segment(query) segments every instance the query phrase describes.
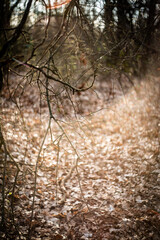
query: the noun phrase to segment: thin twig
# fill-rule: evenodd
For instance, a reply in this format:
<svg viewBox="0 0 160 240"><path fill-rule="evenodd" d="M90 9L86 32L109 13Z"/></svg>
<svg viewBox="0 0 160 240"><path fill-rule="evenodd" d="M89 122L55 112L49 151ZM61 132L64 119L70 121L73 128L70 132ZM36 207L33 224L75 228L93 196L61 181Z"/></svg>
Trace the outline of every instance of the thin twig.
<svg viewBox="0 0 160 240"><path fill-rule="evenodd" d="M30 221L28 232L28 240L31 239L31 235L32 225L34 210L35 201L35 197L37 188L36 189L37 185L37 174L39 161L41 152L43 148L43 146L45 142L50 126L51 123L51 119L49 119L48 125L46 130L45 135L42 141L38 154L35 167L35 171L34 184L33 198L32 203L32 209Z"/></svg>

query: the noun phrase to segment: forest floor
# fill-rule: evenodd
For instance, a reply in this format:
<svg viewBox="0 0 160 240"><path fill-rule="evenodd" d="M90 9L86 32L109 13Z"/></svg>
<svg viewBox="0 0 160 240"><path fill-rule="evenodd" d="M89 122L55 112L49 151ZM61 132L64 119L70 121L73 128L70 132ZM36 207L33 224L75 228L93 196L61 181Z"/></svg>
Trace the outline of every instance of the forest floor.
<svg viewBox="0 0 160 240"><path fill-rule="evenodd" d="M1 99L3 108L1 114L2 128L8 149L13 159L7 157L5 164L6 170L4 174L4 160L0 164L1 177L0 184L3 189L5 184L5 188L1 195L5 202L1 209L5 219L5 224L0 232L0 239L14 239L57 240L66 239L127 240L160 240L160 103L160 79L150 77L140 82L135 82L135 86L128 89L124 95L118 96L105 105L102 95L105 90L105 85L98 88L97 92L94 96L100 96L95 98L92 93L79 95L80 111L83 112L83 116L79 114L72 120L68 118L55 122L48 120L48 111L46 107L42 108L41 114L36 110L37 96L30 92L29 98L34 104L28 105L28 99L25 106L21 110L16 107L14 103L7 105L4 95ZM18 172L14 161L19 164L20 171ZM91 111L95 110L95 114L89 114L91 106ZM60 110L64 112L62 105ZM65 112L68 107L66 103ZM119 94L115 91L114 95Z"/></svg>

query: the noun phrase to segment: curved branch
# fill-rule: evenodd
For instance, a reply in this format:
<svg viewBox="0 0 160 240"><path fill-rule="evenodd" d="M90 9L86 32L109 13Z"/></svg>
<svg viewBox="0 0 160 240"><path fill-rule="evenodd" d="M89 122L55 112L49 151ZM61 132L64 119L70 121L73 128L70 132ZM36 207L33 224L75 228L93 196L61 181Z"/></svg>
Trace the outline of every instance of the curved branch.
<svg viewBox="0 0 160 240"><path fill-rule="evenodd" d="M5 54L10 46L13 45L20 36L22 29L23 29L29 14L30 10L33 0L29 0L26 8L20 23L19 24L13 35L11 39L4 44L0 52L0 58L2 58Z"/></svg>
<svg viewBox="0 0 160 240"><path fill-rule="evenodd" d="M60 83L65 86L69 87L71 90L79 92L85 91L91 88L93 85L95 81L95 75L94 78L91 84L89 84L91 85L85 88L77 88L70 84L61 80L50 75L45 72L42 68L34 66L34 65L27 63L25 63L25 65L39 71L40 72L47 78Z"/></svg>

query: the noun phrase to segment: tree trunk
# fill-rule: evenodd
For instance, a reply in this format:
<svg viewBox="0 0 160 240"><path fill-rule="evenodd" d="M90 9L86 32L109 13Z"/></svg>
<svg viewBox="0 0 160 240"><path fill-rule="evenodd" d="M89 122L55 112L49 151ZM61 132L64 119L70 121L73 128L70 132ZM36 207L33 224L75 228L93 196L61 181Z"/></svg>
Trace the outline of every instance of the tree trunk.
<svg viewBox="0 0 160 240"><path fill-rule="evenodd" d="M155 29L154 22L156 15L156 6L157 0L150 0L148 4L148 15L146 27L146 35L144 43L146 47L146 49L144 49L145 54L144 55L142 59L142 67L141 72L143 75L147 73L148 68L149 64L149 60L150 61L153 54L152 47L152 46L154 42L154 31Z"/></svg>
<svg viewBox="0 0 160 240"><path fill-rule="evenodd" d="M149 3L149 10L147 22L147 30L146 41L145 41L148 47L148 50L149 48L152 44L152 43L154 40L154 22L156 14L156 4L157 0L150 0Z"/></svg>
<svg viewBox="0 0 160 240"><path fill-rule="evenodd" d="M111 26L109 25L112 23L113 19L113 15L114 3L113 3L109 0L105 0L104 7L104 15L105 27L105 31L108 31L109 30Z"/></svg>
<svg viewBox="0 0 160 240"><path fill-rule="evenodd" d="M130 5L127 0L118 0L117 3L117 15L118 19L117 28L117 39L119 39L123 38L130 29L130 25L131 25L128 19L127 18L126 14L128 13L130 9Z"/></svg>

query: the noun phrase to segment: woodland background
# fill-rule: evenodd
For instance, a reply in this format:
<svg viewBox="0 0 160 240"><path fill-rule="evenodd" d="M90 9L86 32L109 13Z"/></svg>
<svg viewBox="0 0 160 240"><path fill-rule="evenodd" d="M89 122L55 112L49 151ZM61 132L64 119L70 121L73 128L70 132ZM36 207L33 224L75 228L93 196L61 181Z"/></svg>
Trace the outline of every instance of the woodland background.
<svg viewBox="0 0 160 240"><path fill-rule="evenodd" d="M0 0L0 102L1 106L0 115L0 198L1 202L0 229L0 239L111 239L149 239L158 240L160 236L160 186L160 155L159 151L160 135L160 80L159 76L160 66L159 62L160 36L160 2L156 0L101 0L97 1L85 0L58 1L30 0L26 1L20 0Z"/></svg>

